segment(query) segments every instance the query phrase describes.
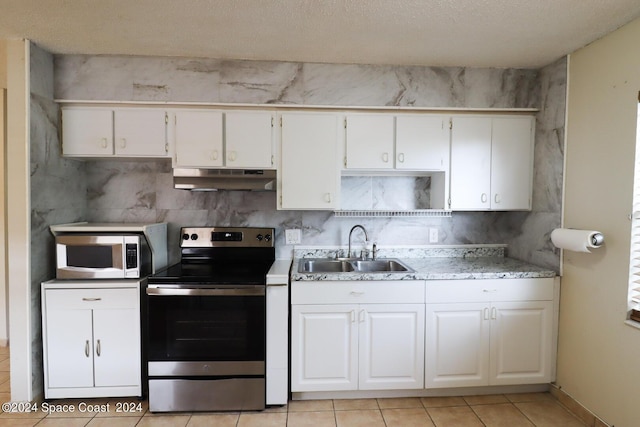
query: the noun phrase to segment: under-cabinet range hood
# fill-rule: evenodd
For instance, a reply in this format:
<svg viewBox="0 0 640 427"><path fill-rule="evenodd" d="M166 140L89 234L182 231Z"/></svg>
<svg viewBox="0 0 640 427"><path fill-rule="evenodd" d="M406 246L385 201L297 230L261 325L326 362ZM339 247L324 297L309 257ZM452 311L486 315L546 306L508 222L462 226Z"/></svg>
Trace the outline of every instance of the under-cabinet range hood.
<svg viewBox="0 0 640 427"><path fill-rule="evenodd" d="M184 189L194 191L240 190L255 191L271 191L275 190L276 170L253 170L231 169L211 169L189 168L174 168L173 173L174 187L177 189Z"/></svg>

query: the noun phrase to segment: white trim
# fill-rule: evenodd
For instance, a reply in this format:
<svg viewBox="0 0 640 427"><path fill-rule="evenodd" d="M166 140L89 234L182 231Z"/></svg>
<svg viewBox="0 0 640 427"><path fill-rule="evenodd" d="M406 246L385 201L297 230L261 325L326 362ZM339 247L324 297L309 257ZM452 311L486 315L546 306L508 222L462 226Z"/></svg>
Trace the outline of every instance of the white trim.
<svg viewBox="0 0 640 427"><path fill-rule="evenodd" d="M7 150L6 154L7 168L7 208L7 238L11 245L8 255L9 322L11 373L11 397L13 401L31 401L34 397L32 377L32 329L30 252L30 167L29 163L30 147L29 101L30 97L29 72L30 45L28 40L8 40L7 45Z"/></svg>

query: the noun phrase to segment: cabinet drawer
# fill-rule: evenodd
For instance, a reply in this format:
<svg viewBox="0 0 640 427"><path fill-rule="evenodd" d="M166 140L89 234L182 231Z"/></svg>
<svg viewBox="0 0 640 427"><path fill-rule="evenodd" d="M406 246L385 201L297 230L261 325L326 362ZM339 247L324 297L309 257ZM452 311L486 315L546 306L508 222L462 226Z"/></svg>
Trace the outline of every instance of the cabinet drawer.
<svg viewBox="0 0 640 427"><path fill-rule="evenodd" d="M80 289L76 290L62 289L45 289L46 307L50 309L116 309L139 308L139 291L133 288L131 289Z"/></svg>
<svg viewBox="0 0 640 427"><path fill-rule="evenodd" d="M425 298L424 281L301 281L292 283L291 304L310 304L375 303L424 303Z"/></svg>
<svg viewBox="0 0 640 427"><path fill-rule="evenodd" d="M554 278L524 278L522 279L504 279L427 281L426 288L426 303L472 302L505 301L548 300L553 300L554 292Z"/></svg>

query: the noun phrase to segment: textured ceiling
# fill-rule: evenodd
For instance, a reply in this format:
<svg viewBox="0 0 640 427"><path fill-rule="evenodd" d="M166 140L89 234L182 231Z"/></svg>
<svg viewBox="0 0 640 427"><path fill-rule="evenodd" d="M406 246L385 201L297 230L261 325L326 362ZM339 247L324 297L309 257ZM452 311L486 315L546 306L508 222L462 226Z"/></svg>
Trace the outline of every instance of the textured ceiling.
<svg viewBox="0 0 640 427"><path fill-rule="evenodd" d="M640 0L0 0L0 38L28 38L53 53L173 56L339 63L538 68L580 48L640 16Z"/></svg>

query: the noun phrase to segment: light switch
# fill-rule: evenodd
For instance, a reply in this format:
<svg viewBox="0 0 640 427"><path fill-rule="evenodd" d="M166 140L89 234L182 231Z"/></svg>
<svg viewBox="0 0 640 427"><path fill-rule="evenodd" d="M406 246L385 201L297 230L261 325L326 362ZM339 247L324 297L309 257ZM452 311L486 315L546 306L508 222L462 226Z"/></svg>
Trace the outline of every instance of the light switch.
<svg viewBox="0 0 640 427"><path fill-rule="evenodd" d="M291 245L300 244L301 242L301 230L299 229L286 229L285 232L285 242L287 245Z"/></svg>
<svg viewBox="0 0 640 427"><path fill-rule="evenodd" d="M429 243L437 243L438 241L438 229L436 228L429 228Z"/></svg>

